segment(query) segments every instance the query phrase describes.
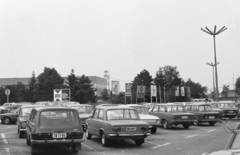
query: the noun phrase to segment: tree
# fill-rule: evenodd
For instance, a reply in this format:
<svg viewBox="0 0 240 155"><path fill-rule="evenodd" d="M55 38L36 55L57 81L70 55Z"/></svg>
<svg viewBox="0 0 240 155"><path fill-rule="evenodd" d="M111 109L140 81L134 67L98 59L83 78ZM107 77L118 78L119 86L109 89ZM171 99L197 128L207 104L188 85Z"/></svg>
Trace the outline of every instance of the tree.
<svg viewBox="0 0 240 155"><path fill-rule="evenodd" d="M225 85L227 84L223 85L222 92L226 92L230 90L229 87L229 85Z"/></svg>
<svg viewBox="0 0 240 155"><path fill-rule="evenodd" d="M31 102L35 102L36 101L35 98L35 93L37 86L37 80L35 76L35 72L33 70L32 75L32 76L29 80L28 84L29 86L27 92L27 100Z"/></svg>
<svg viewBox="0 0 240 155"><path fill-rule="evenodd" d="M166 65L168 66L160 67L159 66L159 70L156 73L156 77L154 78L154 82L156 85L161 87L161 98L164 98L164 87L165 89L166 94L165 97L167 99L163 99L168 102L171 101L175 101L175 93L174 95L175 90L175 86L181 84L181 79L179 77L179 71L178 71L176 66L172 66ZM157 94L159 99L160 99L159 94L158 92Z"/></svg>
<svg viewBox="0 0 240 155"><path fill-rule="evenodd" d="M136 96L137 86L140 85L144 86L146 87L145 92L145 102L150 102L150 86L153 81L152 77L148 71L144 69L144 70L140 72L141 73L137 75L134 79L131 84L132 85L133 99L133 103L136 102Z"/></svg>
<svg viewBox="0 0 240 155"><path fill-rule="evenodd" d="M104 88L101 93L102 99L105 101L109 100L109 94L107 89L105 88Z"/></svg>
<svg viewBox="0 0 240 155"><path fill-rule="evenodd" d="M238 77L235 84L235 92L239 94L240 94L240 77Z"/></svg>
<svg viewBox="0 0 240 155"><path fill-rule="evenodd" d="M75 74L73 69L72 68L70 75L68 75L67 80L66 82L71 91L71 100L75 101L76 99L75 100L75 95L74 95L76 92L78 88L77 86L79 81L78 80L78 79Z"/></svg>
<svg viewBox="0 0 240 155"><path fill-rule="evenodd" d="M56 68L49 68L45 67L43 73L40 74L37 78L36 96L36 100L41 101L52 101L53 99L53 90L56 89L60 89L64 87L63 85L64 81L64 80L60 75L55 69Z"/></svg>
<svg viewBox="0 0 240 155"><path fill-rule="evenodd" d="M208 87L203 87L200 83L196 83L194 82L189 78L187 82L186 81L184 85L188 87L190 87L191 93L191 98L206 98L207 88Z"/></svg>
<svg viewBox="0 0 240 155"><path fill-rule="evenodd" d="M92 84L91 83L91 82L87 76L83 75L82 76L78 78L76 85L74 88L75 93L73 95L76 101L80 102L81 103L96 102L96 98L95 91Z"/></svg>

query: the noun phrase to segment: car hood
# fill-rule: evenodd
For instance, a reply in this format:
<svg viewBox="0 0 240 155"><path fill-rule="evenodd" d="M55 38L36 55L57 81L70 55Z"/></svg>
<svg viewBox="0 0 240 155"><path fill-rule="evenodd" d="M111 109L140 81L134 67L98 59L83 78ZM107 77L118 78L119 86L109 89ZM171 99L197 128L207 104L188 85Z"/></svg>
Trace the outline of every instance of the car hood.
<svg viewBox="0 0 240 155"><path fill-rule="evenodd" d="M3 113L5 114L1 114L1 116L13 116L17 114L12 113Z"/></svg>
<svg viewBox="0 0 240 155"><path fill-rule="evenodd" d="M80 116L78 117L82 118L86 118L86 119L90 117L91 115L92 114L87 114L83 113L78 115Z"/></svg>
<svg viewBox="0 0 240 155"><path fill-rule="evenodd" d="M212 110L216 111L220 111L220 112L224 110L222 109L216 108L212 108Z"/></svg>
<svg viewBox="0 0 240 155"><path fill-rule="evenodd" d="M139 114L140 119L144 120L145 119L160 119L156 116L147 114Z"/></svg>
<svg viewBox="0 0 240 155"><path fill-rule="evenodd" d="M205 114L219 114L219 112L215 112L213 111L209 112L205 111L201 111Z"/></svg>
<svg viewBox="0 0 240 155"><path fill-rule="evenodd" d="M144 125L149 126L149 124L143 121L137 120L111 120L107 122L110 123L112 125L117 125L115 126L120 125Z"/></svg>
<svg viewBox="0 0 240 155"><path fill-rule="evenodd" d="M238 110L235 108L220 108L223 110Z"/></svg>
<svg viewBox="0 0 240 155"><path fill-rule="evenodd" d="M214 152L210 152L203 155L240 155L240 148L238 149L236 149L222 150Z"/></svg>

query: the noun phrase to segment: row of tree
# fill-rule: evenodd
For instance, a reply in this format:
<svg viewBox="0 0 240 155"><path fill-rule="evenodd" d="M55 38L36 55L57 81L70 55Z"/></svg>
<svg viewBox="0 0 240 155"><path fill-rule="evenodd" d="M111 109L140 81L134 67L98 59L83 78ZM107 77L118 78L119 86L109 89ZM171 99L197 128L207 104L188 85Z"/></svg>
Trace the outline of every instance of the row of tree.
<svg viewBox="0 0 240 155"><path fill-rule="evenodd" d="M9 102L25 102L48 101L53 101L53 90L56 89L70 89L71 91L71 100L73 101L77 101L81 103L96 102L96 98L95 91L91 82L85 75L83 75L79 77L74 74L74 70L71 70L71 74L66 77L66 82L65 79L53 68L49 68L45 67L43 73L42 73L36 77L34 72L33 71L32 76L29 80L29 81L28 85L24 85L20 82L19 82L15 85L6 86L5 88L1 88L0 91L0 100L1 104L8 102L6 96L4 92L6 88L10 89L11 91L9 98Z"/></svg>
<svg viewBox="0 0 240 155"><path fill-rule="evenodd" d="M156 74L155 78L152 78L152 77L148 71L144 69L135 77L131 83L132 95L131 99L130 97L126 98L126 102L129 103L150 102L151 100L151 94L150 85L156 85L158 89L157 96L157 102L169 102L186 101L190 101L190 98L205 98L207 94L207 87L203 86L199 83L193 82L190 78L186 81L180 78L180 75L178 70L176 66L163 66L165 67L160 67L156 73ZM106 90L102 91L102 96L104 100L109 100L114 103L124 103L124 93L120 93L117 95L112 95L111 93ZM176 97L175 94L176 87L180 87L179 86L186 88L190 88L190 94L185 94L185 96L180 97ZM145 99L137 99L136 96L136 92L138 84L139 85L145 86ZM156 102L156 98L152 98L153 102Z"/></svg>

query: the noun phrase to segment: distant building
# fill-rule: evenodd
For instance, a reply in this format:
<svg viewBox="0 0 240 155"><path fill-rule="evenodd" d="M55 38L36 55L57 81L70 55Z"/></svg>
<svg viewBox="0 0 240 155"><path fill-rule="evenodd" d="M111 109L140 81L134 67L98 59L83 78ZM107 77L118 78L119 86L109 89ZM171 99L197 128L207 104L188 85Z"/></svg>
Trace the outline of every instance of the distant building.
<svg viewBox="0 0 240 155"><path fill-rule="evenodd" d="M221 93L221 96L220 97L230 98L235 97L240 97L240 95L235 92L233 91L235 90L230 90L226 91L222 91Z"/></svg>
<svg viewBox="0 0 240 155"><path fill-rule="evenodd" d="M101 98L101 93L104 88L108 89L107 88L107 79L95 76L87 76L91 82L91 83L96 91L95 90L95 95L99 98ZM0 85L3 89L4 88L9 85L15 85L19 82L20 82L27 87L28 87L29 81L30 78L0 78ZM64 78L64 79L65 84L67 80L66 77L62 77Z"/></svg>

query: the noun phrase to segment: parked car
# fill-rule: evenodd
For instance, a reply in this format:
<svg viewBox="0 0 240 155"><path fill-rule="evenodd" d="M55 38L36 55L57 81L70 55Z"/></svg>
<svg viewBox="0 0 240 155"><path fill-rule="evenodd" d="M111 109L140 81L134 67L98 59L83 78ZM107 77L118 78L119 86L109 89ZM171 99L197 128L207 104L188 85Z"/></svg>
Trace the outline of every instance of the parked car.
<svg viewBox="0 0 240 155"><path fill-rule="evenodd" d="M145 138L150 135L149 130L149 124L143 121L141 121L137 111L133 108L124 106L100 106L102 107L97 107L94 111L92 117L86 120L87 126L86 135L87 139L91 139L93 134L99 137L103 146L107 146L111 144L111 140L120 140L129 139L134 140L137 146L141 146L144 142Z"/></svg>
<svg viewBox="0 0 240 155"><path fill-rule="evenodd" d="M19 109L16 110L11 112L8 108L8 111L10 112L5 113L0 115L1 123L2 124L16 124L18 115L18 111Z"/></svg>
<svg viewBox="0 0 240 155"><path fill-rule="evenodd" d="M144 105L134 104L127 104L123 106L128 106L136 109L138 113L141 120L147 122L149 124L149 128L151 132L151 134L155 134L157 130L157 127L161 126L160 125L160 120L157 116L151 115L149 115L148 108L147 109Z"/></svg>
<svg viewBox="0 0 240 155"><path fill-rule="evenodd" d="M68 107L76 109L78 111L82 126L84 131L86 131L86 119L90 118L92 116L93 110L94 110L92 105L86 104L81 104L77 105L71 105Z"/></svg>
<svg viewBox="0 0 240 155"><path fill-rule="evenodd" d="M213 110L209 104L205 103L198 102L200 103L192 103L186 104L185 108L186 110L187 111L196 115L195 119L194 120L194 125L200 125L201 123L208 122L210 126L213 126L215 123L220 121L220 116L219 112L217 112L213 111Z"/></svg>
<svg viewBox="0 0 240 155"><path fill-rule="evenodd" d="M32 109L30 116L27 120L26 135L26 141L27 145L31 145L31 149L32 153L36 153L36 148L40 145L64 145L71 148L73 153L77 153L80 148L81 150L81 143L84 142L84 132L82 128L81 123L77 110L72 108L66 107L57 107L45 106L43 107L39 107Z"/></svg>
<svg viewBox="0 0 240 155"><path fill-rule="evenodd" d="M226 145L224 150L221 150L213 152L204 153L203 155L238 155L240 152L240 123L237 125L235 129L229 129L227 125L227 120L226 123L224 127L226 131L232 133ZM238 118L238 122L240 121Z"/></svg>
<svg viewBox="0 0 240 155"><path fill-rule="evenodd" d="M13 112L22 106L27 105L32 105L32 103L30 102L19 102L13 105L9 108L11 113L12 112Z"/></svg>
<svg viewBox="0 0 240 155"><path fill-rule="evenodd" d="M74 101L64 101L63 104L63 106L78 105L81 103Z"/></svg>
<svg viewBox="0 0 240 155"><path fill-rule="evenodd" d="M95 108L99 107L108 106L118 106L118 104L105 103L103 104L99 104L95 106Z"/></svg>
<svg viewBox="0 0 240 155"><path fill-rule="evenodd" d="M213 107L216 107L223 110L222 117L233 118L238 117L239 114L238 109L235 104L235 102L231 101L221 101L219 102L211 102L207 104L209 104Z"/></svg>
<svg viewBox="0 0 240 155"><path fill-rule="evenodd" d="M187 129L192 125L195 118L195 115L191 113L186 112L183 105L179 104L169 103L167 104L155 104L153 108L151 109L149 113L150 115L154 115L160 118L160 122L163 127L163 128L167 129L172 127L172 125L178 126L176 125L181 125L186 129Z"/></svg>
<svg viewBox="0 0 240 155"><path fill-rule="evenodd" d="M24 134L26 134L26 123L30 113L32 112L30 111L34 108L43 106L45 105L25 105L21 106L19 110L17 112L18 116L17 119L17 123L18 129L17 127L17 132L19 136L19 138L23 138Z"/></svg>

